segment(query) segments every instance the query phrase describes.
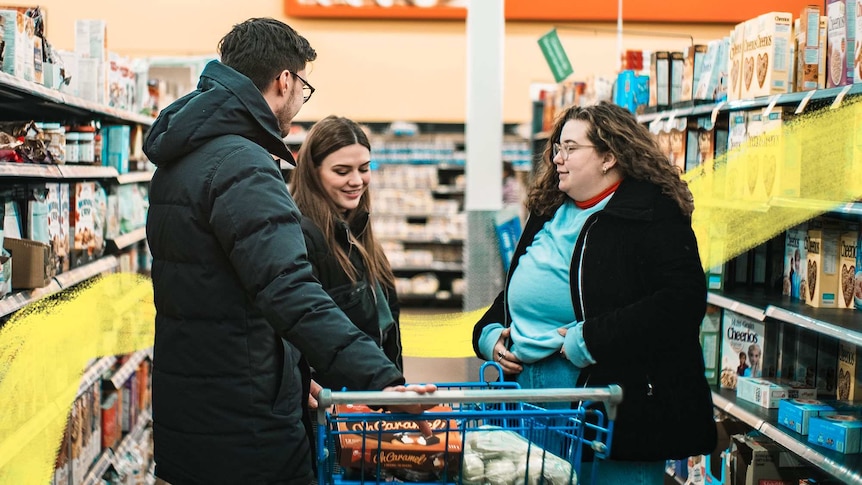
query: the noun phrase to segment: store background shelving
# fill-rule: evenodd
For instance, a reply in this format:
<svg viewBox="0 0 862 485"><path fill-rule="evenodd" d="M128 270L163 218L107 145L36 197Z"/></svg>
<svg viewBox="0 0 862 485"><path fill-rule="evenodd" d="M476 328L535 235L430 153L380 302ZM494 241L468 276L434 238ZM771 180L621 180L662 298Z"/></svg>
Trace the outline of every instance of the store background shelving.
<svg viewBox="0 0 862 485"><path fill-rule="evenodd" d="M113 125L118 124L146 127L152 123L152 117L97 104L0 72L0 118L4 121L48 121L75 124L84 124L94 122ZM16 291L0 300L0 321L3 321L31 303L60 294L96 277L118 271L121 267L120 260L145 240L145 228L138 228L107 241L105 254L94 261L58 274L44 287L30 290ZM58 165L23 163L0 163L0 184L51 182L66 182L97 181L106 187L148 183L153 174L149 170L121 174L113 167L90 165ZM126 357L113 355L95 359L83 372L82 380L77 385L76 400L107 378L113 387L122 388L141 362L150 358L148 352L140 351ZM136 426L115 449L105 449L93 463L83 483L102 483L102 476L132 444L139 441L144 430L149 426L150 416L147 410L142 410ZM60 403L55 403L33 417L22 429L25 435L19 442L24 446L28 439L39 435L38 429L54 418L52 413L62 413L66 407ZM124 364L118 367L119 358L125 358ZM72 473L67 477L72 484Z"/></svg>

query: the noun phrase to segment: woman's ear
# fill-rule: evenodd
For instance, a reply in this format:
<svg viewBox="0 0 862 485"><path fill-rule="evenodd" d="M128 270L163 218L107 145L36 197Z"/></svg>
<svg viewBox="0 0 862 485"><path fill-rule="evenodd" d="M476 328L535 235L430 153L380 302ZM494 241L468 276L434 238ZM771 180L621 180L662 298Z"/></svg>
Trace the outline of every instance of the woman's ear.
<svg viewBox="0 0 862 485"><path fill-rule="evenodd" d="M616 166L617 161L615 155L609 152L604 155L603 159L602 164L603 169L609 170Z"/></svg>

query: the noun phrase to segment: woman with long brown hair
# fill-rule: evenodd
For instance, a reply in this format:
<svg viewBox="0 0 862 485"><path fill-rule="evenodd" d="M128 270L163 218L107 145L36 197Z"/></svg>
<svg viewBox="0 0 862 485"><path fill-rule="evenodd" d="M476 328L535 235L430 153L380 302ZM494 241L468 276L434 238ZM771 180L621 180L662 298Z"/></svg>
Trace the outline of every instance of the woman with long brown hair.
<svg viewBox="0 0 862 485"><path fill-rule="evenodd" d="M366 134L358 124L348 118L329 116L315 124L310 130L298 154L297 165L292 175L292 195L303 216L301 224L314 273L324 288L355 325L375 341L398 368L403 370L399 322L399 309L392 270L381 246L375 238L369 218L370 206L369 184L371 179L370 158L371 147ZM326 376L317 376L317 383L326 384Z"/></svg>
<svg viewBox="0 0 862 485"><path fill-rule="evenodd" d="M597 483L663 484L665 460L710 453L717 442L710 390L706 379L698 332L706 309L706 286L691 220L694 205L689 189L648 132L627 110L609 103L566 109L556 121L526 203L530 214L512 260L503 291L473 329L474 350L481 359L498 361L507 377L525 388L621 385L624 399L617 412L613 433L610 460L598 462ZM589 470L582 470L581 483L588 483Z"/></svg>

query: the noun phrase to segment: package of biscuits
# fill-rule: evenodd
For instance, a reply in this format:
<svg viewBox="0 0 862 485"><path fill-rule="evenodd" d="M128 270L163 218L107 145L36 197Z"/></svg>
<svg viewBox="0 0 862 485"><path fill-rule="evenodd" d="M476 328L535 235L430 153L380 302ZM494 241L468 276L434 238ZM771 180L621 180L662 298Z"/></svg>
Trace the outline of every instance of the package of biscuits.
<svg viewBox="0 0 862 485"><path fill-rule="evenodd" d="M382 412L376 412L363 405L336 405L334 411L336 425L333 431L339 465L345 469L362 470L372 474L378 466L389 473L404 473L424 481L435 481L442 477L450 479L458 476L462 457L463 442L457 422L453 419L429 419L433 433L429 436L422 436L415 421L399 421ZM427 410L426 415L439 415L452 411L452 407L440 405Z"/></svg>
<svg viewBox="0 0 862 485"><path fill-rule="evenodd" d="M741 93L742 99L749 99L761 96L788 93L788 82L791 59L792 27L792 14L785 12L770 12L745 22L744 35L744 45L742 57L742 80Z"/></svg>

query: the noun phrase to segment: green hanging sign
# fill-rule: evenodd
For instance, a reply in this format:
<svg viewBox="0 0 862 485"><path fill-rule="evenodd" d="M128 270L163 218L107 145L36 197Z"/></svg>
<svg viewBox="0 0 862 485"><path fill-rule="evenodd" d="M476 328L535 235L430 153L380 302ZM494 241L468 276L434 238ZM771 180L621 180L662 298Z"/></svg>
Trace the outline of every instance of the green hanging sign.
<svg viewBox="0 0 862 485"><path fill-rule="evenodd" d="M561 82L573 73L573 68L564 50L557 33L556 29L554 28L540 38L538 42L541 50L552 72L557 83Z"/></svg>

